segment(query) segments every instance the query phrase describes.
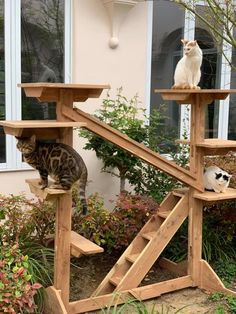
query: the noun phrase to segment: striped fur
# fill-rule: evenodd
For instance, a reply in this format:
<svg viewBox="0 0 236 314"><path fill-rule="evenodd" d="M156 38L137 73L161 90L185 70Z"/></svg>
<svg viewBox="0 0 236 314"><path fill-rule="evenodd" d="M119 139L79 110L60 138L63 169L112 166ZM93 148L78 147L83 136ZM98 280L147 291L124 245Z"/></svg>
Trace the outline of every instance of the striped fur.
<svg viewBox="0 0 236 314"><path fill-rule="evenodd" d="M71 146L60 143L41 143L37 141L35 135L34 135L29 138L17 138L17 147L22 154L26 162L35 169L39 171L41 182L40 182L42 190L48 186L48 176L55 180L54 184L49 187L51 188L69 190L75 182L79 181L80 199L83 209L83 213L85 214L87 210L87 205L85 193L87 181L87 168L82 158Z"/></svg>

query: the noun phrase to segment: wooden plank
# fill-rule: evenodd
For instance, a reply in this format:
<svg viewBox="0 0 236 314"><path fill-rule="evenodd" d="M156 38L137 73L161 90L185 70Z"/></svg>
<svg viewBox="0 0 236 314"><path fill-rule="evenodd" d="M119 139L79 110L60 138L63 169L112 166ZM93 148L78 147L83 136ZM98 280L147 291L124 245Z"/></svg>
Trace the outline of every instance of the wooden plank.
<svg viewBox="0 0 236 314"><path fill-rule="evenodd" d="M52 286L45 289L44 308L44 314L68 314L68 313L61 299L61 297L60 290L57 290Z"/></svg>
<svg viewBox="0 0 236 314"><path fill-rule="evenodd" d="M44 102L46 101L51 102L59 102L61 97L60 92L62 90L72 91L73 101L84 101L88 99L88 98L92 98L99 97L103 89L108 89L111 87L108 85L102 85L80 84L76 84L54 83L23 83L16 86L24 88L25 93L27 97L36 97L39 101Z"/></svg>
<svg viewBox="0 0 236 314"><path fill-rule="evenodd" d="M71 234L71 223L72 203L72 199L71 195L66 194L68 195L64 195L58 199L56 213L55 243L54 271L54 286L56 290L61 290L61 298L66 308L68 307L69 301L70 272L70 258L71 254L70 250Z"/></svg>
<svg viewBox="0 0 236 314"><path fill-rule="evenodd" d="M209 95L207 94L220 95L224 94L226 95L236 93L236 89L190 89L192 90L186 89L187 90L179 89L155 89L154 92L156 93L160 93L179 94L185 93L198 94L204 94Z"/></svg>
<svg viewBox="0 0 236 314"><path fill-rule="evenodd" d="M145 300L157 297L165 293L166 293L186 288L192 286L192 281L190 276L186 276L178 278L158 283L141 287L135 288L131 290L120 291L119 293L115 294L109 294L93 297L86 299L78 301L70 302L69 307L69 314L83 313L87 312L106 308L113 305L113 306L125 303L130 300L134 298L141 300Z"/></svg>
<svg viewBox="0 0 236 314"><path fill-rule="evenodd" d="M188 261L184 261L177 263L172 261L168 259L163 257L162 259L161 257L158 263L160 267L165 269L169 271L174 273L179 276L183 276L187 275L187 269Z"/></svg>
<svg viewBox="0 0 236 314"><path fill-rule="evenodd" d="M228 295L232 295L232 296L236 297L236 292L226 288L225 287L223 283L218 276L207 262L203 260L201 260L201 279L199 287L202 289L203 289L210 292L222 292Z"/></svg>
<svg viewBox="0 0 236 314"><path fill-rule="evenodd" d="M223 193L219 193L206 191L202 193L200 193L196 191L193 193L193 197L199 199L199 200L203 200L209 202L216 201L220 201L232 199L236 199L236 189L231 188L227 188L225 192Z"/></svg>
<svg viewBox="0 0 236 314"><path fill-rule="evenodd" d="M154 152L148 148L144 145L133 140L126 135L116 130L111 127L88 114L78 109L71 110L65 106L63 109L63 114L71 119L71 120L75 121L86 122L86 128L91 131L107 140L128 151L132 154L139 157L139 158L174 177L178 180L187 184L194 187L200 191L203 191L202 184L198 184L195 179L193 174L189 171L179 166L172 161L168 160L159 154Z"/></svg>
<svg viewBox="0 0 236 314"><path fill-rule="evenodd" d="M56 128L75 127L85 127L86 125L85 123L68 121L47 120L25 120L21 121L17 120L13 120L9 121L5 120L6 121L0 121L0 125L4 127L5 126L15 129L22 128Z"/></svg>
<svg viewBox="0 0 236 314"><path fill-rule="evenodd" d="M188 237L189 241L188 242L188 273L192 278L195 284L199 286L200 274L201 270L200 269L200 261L202 257L202 225L203 205L202 201L194 198L193 196L194 190L190 188L189 195L189 216Z"/></svg>
<svg viewBox="0 0 236 314"><path fill-rule="evenodd" d="M71 190L68 191L56 189L51 189L50 186L54 182L49 181L49 187L42 190L40 184L39 186L40 179L27 179L25 180L29 185L31 193L35 194L38 197L43 200L48 200L46 201L52 200L65 194L71 194Z"/></svg>
<svg viewBox="0 0 236 314"><path fill-rule="evenodd" d="M71 231L71 249L73 249L73 251L78 251L83 254L86 255L92 254L101 253L105 250L96 244L85 238L79 234L73 231Z"/></svg>
<svg viewBox="0 0 236 314"><path fill-rule="evenodd" d="M232 140L214 139L205 139L201 142L196 142L196 146L200 147L213 148L211 149L220 148L235 148L236 146L236 141Z"/></svg>
<svg viewBox="0 0 236 314"><path fill-rule="evenodd" d="M5 134L14 135L12 136L21 137L29 137L34 134L34 136L35 134L37 139L55 139L59 137L60 135L61 129L67 128L69 127L73 128L74 127L78 128L79 127L84 127L85 125L84 123L72 122L66 122L48 121L28 120L26 121L0 121L0 125L2 125L4 129Z"/></svg>

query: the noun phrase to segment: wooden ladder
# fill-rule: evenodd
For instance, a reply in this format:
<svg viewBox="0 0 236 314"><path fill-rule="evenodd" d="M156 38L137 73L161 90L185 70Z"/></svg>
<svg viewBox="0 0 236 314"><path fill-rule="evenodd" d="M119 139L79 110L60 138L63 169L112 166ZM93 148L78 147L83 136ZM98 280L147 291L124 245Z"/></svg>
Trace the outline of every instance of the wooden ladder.
<svg viewBox="0 0 236 314"><path fill-rule="evenodd" d="M178 193L172 192L168 194L161 204L157 214L151 217L119 259L92 295L95 296L131 289L137 287L155 262L188 215L189 208L188 203L188 192L184 193Z"/></svg>

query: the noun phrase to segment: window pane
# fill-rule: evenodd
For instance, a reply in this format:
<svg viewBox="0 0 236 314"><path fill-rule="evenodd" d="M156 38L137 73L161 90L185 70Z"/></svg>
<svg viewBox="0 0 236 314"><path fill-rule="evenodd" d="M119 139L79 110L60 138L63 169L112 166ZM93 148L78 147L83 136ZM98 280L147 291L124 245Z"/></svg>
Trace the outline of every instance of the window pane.
<svg viewBox="0 0 236 314"><path fill-rule="evenodd" d="M221 53L217 49L217 45L211 33L211 31L197 16L195 23L195 38L197 41L203 52L203 60L201 68L201 78L200 85L202 89L214 89L220 87L220 75ZM206 126L205 124L206 131L205 138L213 138L218 136L218 128L219 106L219 101L213 101L212 103L206 106ZM197 13L202 16L206 19L213 25L217 28L217 24L214 16L212 17L211 11L208 7L198 5L196 8Z"/></svg>
<svg viewBox="0 0 236 314"><path fill-rule="evenodd" d="M229 114L229 120L228 135L228 139L232 140L236 140L236 94L232 94L230 95ZM232 47L232 57L231 80L231 84L230 88L232 89L236 89L236 47ZM236 38L236 30L234 29L233 35L234 33L234 38Z"/></svg>
<svg viewBox="0 0 236 314"><path fill-rule="evenodd" d="M154 93L154 89L170 88L173 84L173 79L175 67L182 54L181 48L181 38L183 38L184 20L184 11L172 1L153 1L153 26L152 49L152 63L151 86L151 111L159 108L161 104L165 104L167 108L166 114L168 117L165 121L164 126L165 130L161 130L166 134L167 141L159 144L163 147L162 152L167 152L172 149L172 143L167 140L172 137L173 132L169 133L169 130L175 130L175 139L179 137L179 128L180 106L173 101L163 101L159 94ZM174 143L174 138L172 142Z"/></svg>
<svg viewBox="0 0 236 314"><path fill-rule="evenodd" d="M33 1L21 0L21 47L22 69L22 82L64 82L64 0L31 0ZM55 119L55 104L41 103L40 105L37 99L28 98L23 95L22 102L22 119L28 120L29 119Z"/></svg>
<svg viewBox="0 0 236 314"><path fill-rule="evenodd" d="M0 0L0 120L5 120L5 73L4 54L4 0ZM6 138L2 126L0 129L0 163L6 162Z"/></svg>

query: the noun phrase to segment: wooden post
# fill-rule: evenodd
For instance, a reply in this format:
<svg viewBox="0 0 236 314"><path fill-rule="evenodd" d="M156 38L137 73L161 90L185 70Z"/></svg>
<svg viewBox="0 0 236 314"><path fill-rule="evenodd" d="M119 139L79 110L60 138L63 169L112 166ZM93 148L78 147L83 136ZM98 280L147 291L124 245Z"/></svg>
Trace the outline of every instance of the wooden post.
<svg viewBox="0 0 236 314"><path fill-rule="evenodd" d="M61 298L63 302L67 310L69 306L70 275L70 258L71 254L70 250L71 234L71 225L72 203L72 194L66 194L58 198L57 204L56 215L55 240L54 281L54 286L56 289L61 291ZM62 110L63 104L73 109L73 91L61 89L59 92L60 93L59 100L57 103L57 121L68 121L67 117L63 117ZM64 128L61 132L60 137L58 140L59 142L73 146L73 128Z"/></svg>

